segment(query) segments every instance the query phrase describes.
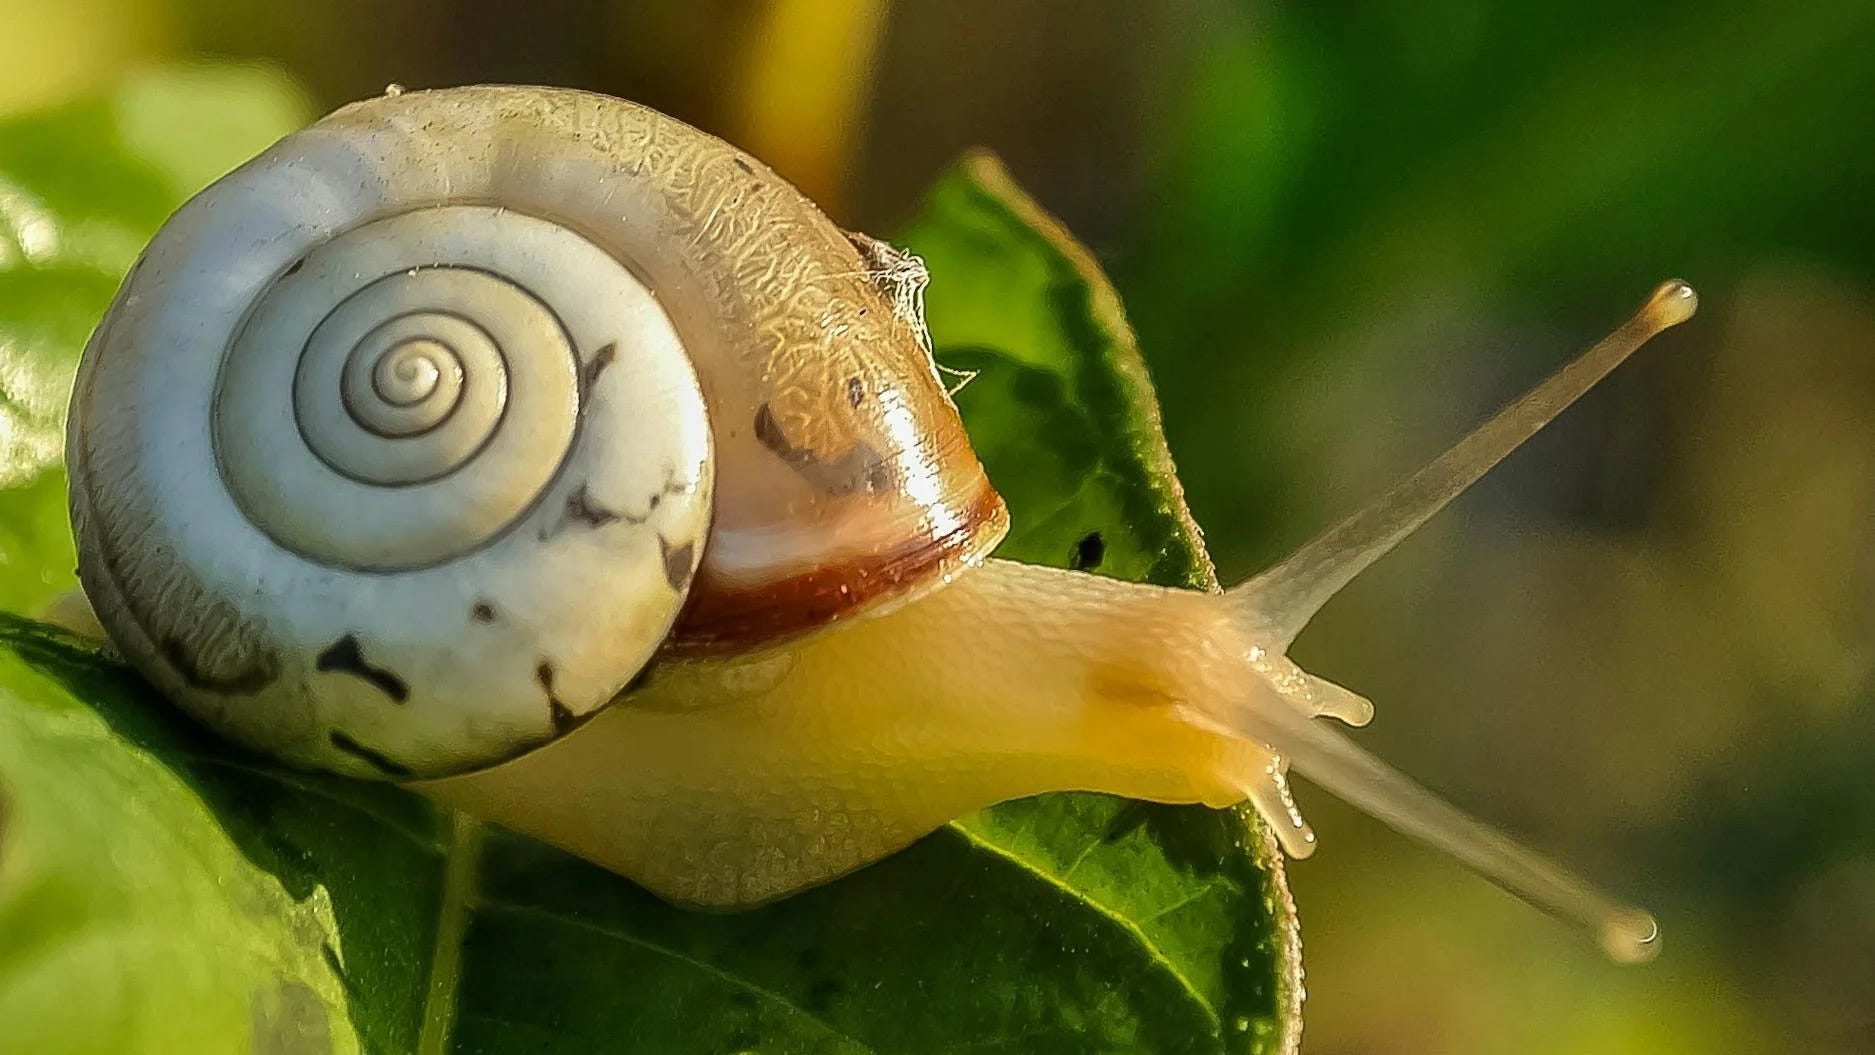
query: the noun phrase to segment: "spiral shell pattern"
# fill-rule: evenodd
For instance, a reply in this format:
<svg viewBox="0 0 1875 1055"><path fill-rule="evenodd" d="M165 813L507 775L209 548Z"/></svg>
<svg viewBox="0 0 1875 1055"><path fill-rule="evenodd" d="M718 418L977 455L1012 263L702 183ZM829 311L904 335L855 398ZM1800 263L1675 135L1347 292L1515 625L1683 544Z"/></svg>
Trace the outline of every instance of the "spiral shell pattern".
<svg viewBox="0 0 1875 1055"><path fill-rule="evenodd" d="M690 350L634 260L643 245L589 233L618 191L561 166L583 155L575 145L519 154L547 167L528 187L555 196L551 211L517 199L514 158L469 142L436 143L399 107L321 124L287 139L185 205L152 242L87 349L73 401L69 440L80 576L108 632L127 656L185 710L233 739L297 764L379 779L438 776L497 763L560 736L612 700L661 647L687 597L709 532L714 482L713 432Z"/></svg>
<svg viewBox="0 0 1875 1055"><path fill-rule="evenodd" d="M299 260L259 297L223 368L213 413L222 472L243 512L285 548L328 564L378 570L422 567L481 547L515 521L554 476L573 438L580 405L578 352L561 318L533 289L551 289L555 300L605 298L605 282L637 284L628 271L575 234L533 217L481 207L445 206L385 219L345 233ZM552 260L552 267L529 275L528 260ZM538 254L515 254L516 246L540 245Z"/></svg>

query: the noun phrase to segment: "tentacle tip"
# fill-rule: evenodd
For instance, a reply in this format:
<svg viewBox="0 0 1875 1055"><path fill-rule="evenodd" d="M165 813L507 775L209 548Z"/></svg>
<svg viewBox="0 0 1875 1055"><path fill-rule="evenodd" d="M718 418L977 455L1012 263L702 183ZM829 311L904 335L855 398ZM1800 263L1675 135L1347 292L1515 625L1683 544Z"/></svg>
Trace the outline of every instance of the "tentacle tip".
<svg viewBox="0 0 1875 1055"><path fill-rule="evenodd" d="M1278 840L1287 856L1295 860L1305 860L1312 857L1318 847L1318 841L1313 831L1305 825L1293 827L1277 825Z"/></svg>
<svg viewBox="0 0 1875 1055"><path fill-rule="evenodd" d="M1698 295L1691 285L1681 279L1672 279L1658 286L1643 312L1655 330L1663 330L1691 319L1698 308Z"/></svg>
<svg viewBox="0 0 1875 1055"><path fill-rule="evenodd" d="M1625 910L1612 915L1601 924L1598 934L1599 944L1610 958L1620 964L1641 964L1652 960L1659 954L1660 948L1658 923L1650 914L1637 910Z"/></svg>
<svg viewBox="0 0 1875 1055"><path fill-rule="evenodd" d="M1363 698L1359 700L1360 705L1351 707L1334 716L1350 727L1359 728L1365 727L1373 721L1376 711L1372 702Z"/></svg>

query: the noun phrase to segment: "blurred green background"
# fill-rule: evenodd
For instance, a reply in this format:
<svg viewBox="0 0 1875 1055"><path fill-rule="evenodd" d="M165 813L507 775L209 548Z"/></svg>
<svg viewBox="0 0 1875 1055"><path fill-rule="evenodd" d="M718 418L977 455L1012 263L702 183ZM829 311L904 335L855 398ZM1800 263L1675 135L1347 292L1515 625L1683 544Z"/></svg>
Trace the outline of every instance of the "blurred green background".
<svg viewBox="0 0 1875 1055"><path fill-rule="evenodd" d="M267 64L294 79L321 109L385 88L502 80L575 85L632 97L706 127L772 161L850 226L889 233L935 173L966 146L988 145L1114 272L1153 368L1188 494L1226 579L1247 575L1395 480L1624 316L1658 280L1677 273L1703 291L1701 317L1650 349L1329 608L1297 647L1302 662L1377 699L1382 715L1361 740L1431 785L1659 912L1667 950L1650 968L1610 967L1572 933L1304 786L1299 793L1325 848L1294 869L1310 981L1305 1049L1309 1054L1875 1052L1875 343L1875 6L1864 1L1526 4L1456 0L1354 4L959 0L923 4L821 0L456 0L253 5L247 0L0 0L0 114L46 108L175 58Z"/></svg>

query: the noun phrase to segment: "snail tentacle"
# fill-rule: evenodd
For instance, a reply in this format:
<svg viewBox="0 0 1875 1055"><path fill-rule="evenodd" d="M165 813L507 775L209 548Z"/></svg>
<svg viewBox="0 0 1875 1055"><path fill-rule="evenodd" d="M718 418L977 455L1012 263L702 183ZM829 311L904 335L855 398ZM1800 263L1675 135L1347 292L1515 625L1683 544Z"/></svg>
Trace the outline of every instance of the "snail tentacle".
<svg viewBox="0 0 1875 1055"><path fill-rule="evenodd" d="M1698 296L1687 283L1673 279L1661 285L1639 311L1621 327L1372 504L1329 529L1278 564L1229 591L1239 608L1265 628L1268 642L1276 651L1285 651L1321 607L1343 587L1457 497L1655 335L1692 317Z"/></svg>

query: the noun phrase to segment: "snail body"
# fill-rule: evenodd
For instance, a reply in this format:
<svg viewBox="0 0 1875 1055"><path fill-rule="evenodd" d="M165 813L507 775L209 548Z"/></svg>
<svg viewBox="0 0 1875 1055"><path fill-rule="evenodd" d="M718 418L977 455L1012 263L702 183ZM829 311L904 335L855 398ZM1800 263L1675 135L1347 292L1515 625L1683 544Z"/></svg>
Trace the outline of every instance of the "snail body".
<svg viewBox="0 0 1875 1055"><path fill-rule="evenodd" d="M1670 282L1623 328L1393 492L1271 570L1219 595L1164 589L988 559L1009 523L932 362L918 298L926 277L916 258L837 227L781 178L730 146L643 107L587 93L537 88L465 88L368 99L291 136L187 203L149 245L87 347L73 396L68 457L81 584L103 634L167 697L210 728L293 765L404 782L427 795L558 844L676 901L724 908L758 904L853 871L969 811L1020 796L1071 788L1216 807L1250 801L1298 857L1314 849L1285 783L1290 767L1550 909L1593 924L1617 955L1644 955L1653 924L1444 805L1315 719L1365 723L1371 704L1287 661L1286 648L1322 603L1651 336L1691 314L1691 289Z"/></svg>

